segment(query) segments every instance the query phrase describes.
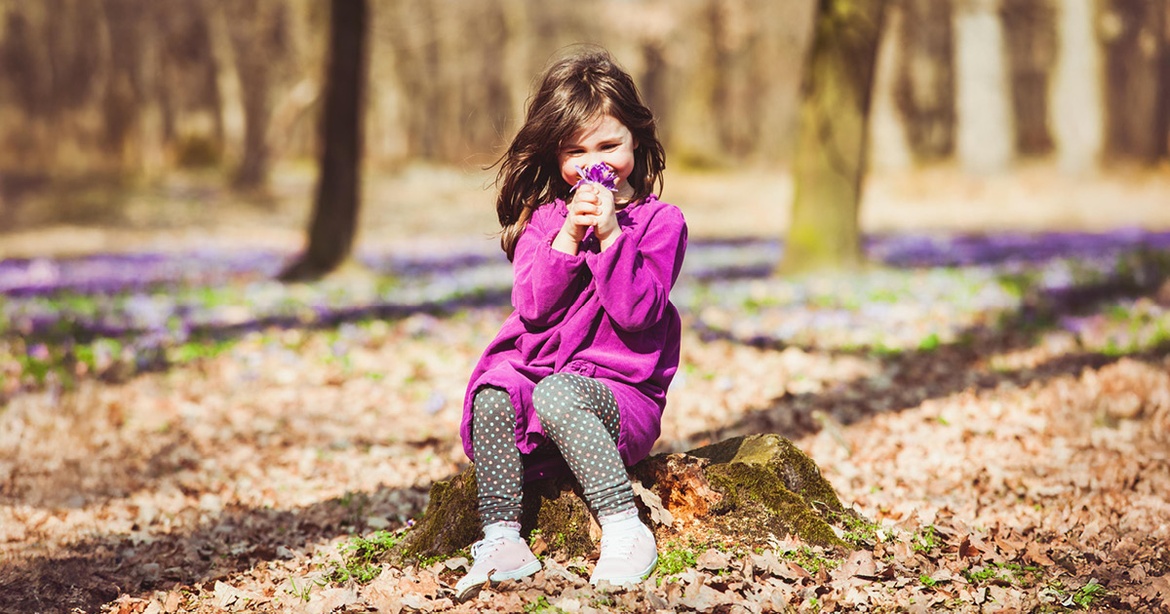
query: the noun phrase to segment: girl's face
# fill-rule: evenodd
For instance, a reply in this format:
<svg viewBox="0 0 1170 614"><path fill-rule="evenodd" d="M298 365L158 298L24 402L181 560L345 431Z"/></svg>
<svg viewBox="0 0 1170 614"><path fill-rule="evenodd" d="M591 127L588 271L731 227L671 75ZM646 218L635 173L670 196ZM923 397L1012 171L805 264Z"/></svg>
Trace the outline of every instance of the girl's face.
<svg viewBox="0 0 1170 614"><path fill-rule="evenodd" d="M587 123L567 141L563 143L558 153L558 162L562 176L568 184L575 185L579 179L577 168L585 169L598 163L605 162L617 175L618 196L627 196L634 193L627 180L635 166L634 153L638 143L627 127L614 117L607 115L600 115Z"/></svg>

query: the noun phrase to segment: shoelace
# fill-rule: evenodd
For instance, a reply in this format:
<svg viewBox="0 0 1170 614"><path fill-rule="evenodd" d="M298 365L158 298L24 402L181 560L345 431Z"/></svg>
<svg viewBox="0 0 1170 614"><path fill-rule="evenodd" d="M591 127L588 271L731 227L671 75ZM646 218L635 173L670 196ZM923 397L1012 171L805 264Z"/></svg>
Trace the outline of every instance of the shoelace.
<svg viewBox="0 0 1170 614"><path fill-rule="evenodd" d="M615 535L602 535L601 544L601 550L605 554L605 558L617 558L624 559L629 557L633 553L638 534L632 532Z"/></svg>
<svg viewBox="0 0 1170 614"><path fill-rule="evenodd" d="M477 559L481 558L481 554L486 555L496 550L503 545L506 540L506 537L496 537L494 538L481 540L474 543L471 548L472 558Z"/></svg>

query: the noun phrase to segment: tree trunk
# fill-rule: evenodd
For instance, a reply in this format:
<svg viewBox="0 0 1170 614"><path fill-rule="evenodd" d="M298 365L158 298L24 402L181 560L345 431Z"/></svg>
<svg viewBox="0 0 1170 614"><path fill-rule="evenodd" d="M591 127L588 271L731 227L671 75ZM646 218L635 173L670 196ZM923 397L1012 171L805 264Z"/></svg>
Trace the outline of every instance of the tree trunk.
<svg viewBox="0 0 1170 614"><path fill-rule="evenodd" d="M1057 41L1058 47L1052 91L1049 97L1049 115L1051 119L1059 169L1072 174L1091 172L1100 162L1104 139L1104 114L1102 86L1101 52L1094 28L1096 0L1065 0L1057 6Z"/></svg>
<svg viewBox="0 0 1170 614"><path fill-rule="evenodd" d="M896 86L899 67L906 65L905 52L901 44L902 32L905 26L903 2L893 2L887 10L886 28L880 48L874 86L872 115L870 122L870 145L869 158L873 169L898 172L908 170L913 167L914 162L903 114L899 113L896 96Z"/></svg>
<svg viewBox="0 0 1170 614"><path fill-rule="evenodd" d="M1151 131L1155 139L1153 153L1156 158L1164 160L1170 159L1170 7L1164 2L1157 5L1159 11L1158 22L1162 24L1161 32L1157 39L1159 42L1157 60L1158 72L1156 76L1158 85L1156 94L1155 111Z"/></svg>
<svg viewBox="0 0 1170 614"><path fill-rule="evenodd" d="M981 174L1005 172L1013 162L1014 144L1014 125L1011 108L1002 21L999 12L1001 0L960 0L955 16L956 60L955 64L958 131L957 129L957 152L960 165L964 170Z"/></svg>
<svg viewBox="0 0 1170 614"><path fill-rule="evenodd" d="M250 190L262 189L266 186L271 164L271 151L269 145L268 132L273 110L272 94L277 63L288 52L287 5L266 0L252 0L246 3L229 0L223 3L239 82L244 118L244 135L242 156L233 179L234 186L239 189Z"/></svg>
<svg viewBox="0 0 1170 614"><path fill-rule="evenodd" d="M223 116L223 102L217 77L221 69L213 52L211 30L211 8L208 2L201 0L187 2L164 8L156 6L149 27L156 33L158 52L148 55L147 73L157 73L154 95L145 111L145 117L157 116L158 147L169 150L171 162L181 167L197 168L218 166L222 162L225 136ZM166 165L159 159L157 165L160 170ZM143 129L154 129L154 124L146 124Z"/></svg>
<svg viewBox="0 0 1170 614"><path fill-rule="evenodd" d="M1010 70L1010 94L1015 130L1015 151L1023 156L1042 156L1051 152L1053 145L1047 113L1048 109L1049 82L1053 66L1056 47L1055 8L1046 0L1003 0L1002 21Z"/></svg>
<svg viewBox="0 0 1170 614"><path fill-rule="evenodd" d="M140 17L146 7L138 0L105 0L103 4L110 56L108 75L102 108L105 131L104 145L107 151L116 160L117 166L123 169L136 168L138 160L136 132L144 100L145 89L139 65L144 54Z"/></svg>
<svg viewBox="0 0 1170 614"><path fill-rule="evenodd" d="M767 545L768 539L792 535L810 544L844 551L850 547L831 528L859 521L861 517L844 506L815 463L787 439L773 434L738 437L679 454L653 456L630 468L640 513L653 529L659 542L691 539L695 542L723 541L751 547ZM533 540L534 550L565 560L588 555L594 548L601 530L580 497L580 487L569 475L562 479L547 479L525 484L522 508L522 530L527 536L538 530ZM470 467L453 478L433 485L425 514L389 556L400 563L451 556L480 537L474 466Z"/></svg>
<svg viewBox="0 0 1170 614"><path fill-rule="evenodd" d="M875 66L887 0L820 0L811 49L803 77L799 116L800 126L794 167L795 191L792 220L781 268L785 273L858 267L863 261L859 223L859 209L867 139L867 128Z"/></svg>
<svg viewBox="0 0 1170 614"><path fill-rule="evenodd" d="M950 158L954 154L955 132L955 103L953 67L954 55L953 16L951 3L934 0L901 0L902 20L895 43L901 55L895 92L898 107L906 122L907 136L916 161L925 162Z"/></svg>
<svg viewBox="0 0 1170 614"><path fill-rule="evenodd" d="M1110 157L1131 160L1148 165L1154 164L1166 154L1169 111L1167 107L1168 86L1165 65L1167 59L1166 0L1107 0L1101 21L1106 50L1106 73L1108 80L1105 90L1108 116L1106 149Z"/></svg>
<svg viewBox="0 0 1170 614"><path fill-rule="evenodd" d="M331 272L349 255L356 232L360 201L362 114L362 98L366 77L366 62L365 53L367 10L366 0L331 0L329 60L325 82L322 145L319 177L306 250L299 259L286 268L278 277L284 281L315 279Z"/></svg>

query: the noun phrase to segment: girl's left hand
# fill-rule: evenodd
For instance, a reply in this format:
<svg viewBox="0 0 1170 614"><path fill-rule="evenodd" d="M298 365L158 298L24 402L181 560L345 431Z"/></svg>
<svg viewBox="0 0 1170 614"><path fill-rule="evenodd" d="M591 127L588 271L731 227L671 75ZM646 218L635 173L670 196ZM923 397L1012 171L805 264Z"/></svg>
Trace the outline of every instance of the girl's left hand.
<svg viewBox="0 0 1170 614"><path fill-rule="evenodd" d="M616 233L620 233L620 228L617 220L614 193L593 184L587 184L580 187L575 194L574 203L577 207L576 212L584 216L592 215L591 224L598 239L604 244Z"/></svg>

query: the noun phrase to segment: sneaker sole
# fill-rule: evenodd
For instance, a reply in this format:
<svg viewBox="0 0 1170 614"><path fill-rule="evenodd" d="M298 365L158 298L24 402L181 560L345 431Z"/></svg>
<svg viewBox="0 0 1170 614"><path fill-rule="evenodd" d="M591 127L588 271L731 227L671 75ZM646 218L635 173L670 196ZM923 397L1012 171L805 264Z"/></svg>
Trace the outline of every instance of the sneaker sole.
<svg viewBox="0 0 1170 614"><path fill-rule="evenodd" d="M493 572L490 576L492 581L514 580L524 578L532 575L541 569L542 566L539 560L533 560L532 562L509 572Z"/></svg>
<svg viewBox="0 0 1170 614"><path fill-rule="evenodd" d="M625 586L639 584L651 574L657 565L658 559L657 554L648 567L638 575L633 575L614 578L590 578L590 584L595 586L602 582L607 582L612 585L617 586Z"/></svg>
<svg viewBox="0 0 1170 614"><path fill-rule="evenodd" d="M490 582L498 582L506 580L517 580L533 575L542 568L540 561L536 560L509 572L491 572L490 577ZM460 602L464 602L475 596L489 581L488 577L481 577L467 583L467 576L455 586L456 595L455 599Z"/></svg>

